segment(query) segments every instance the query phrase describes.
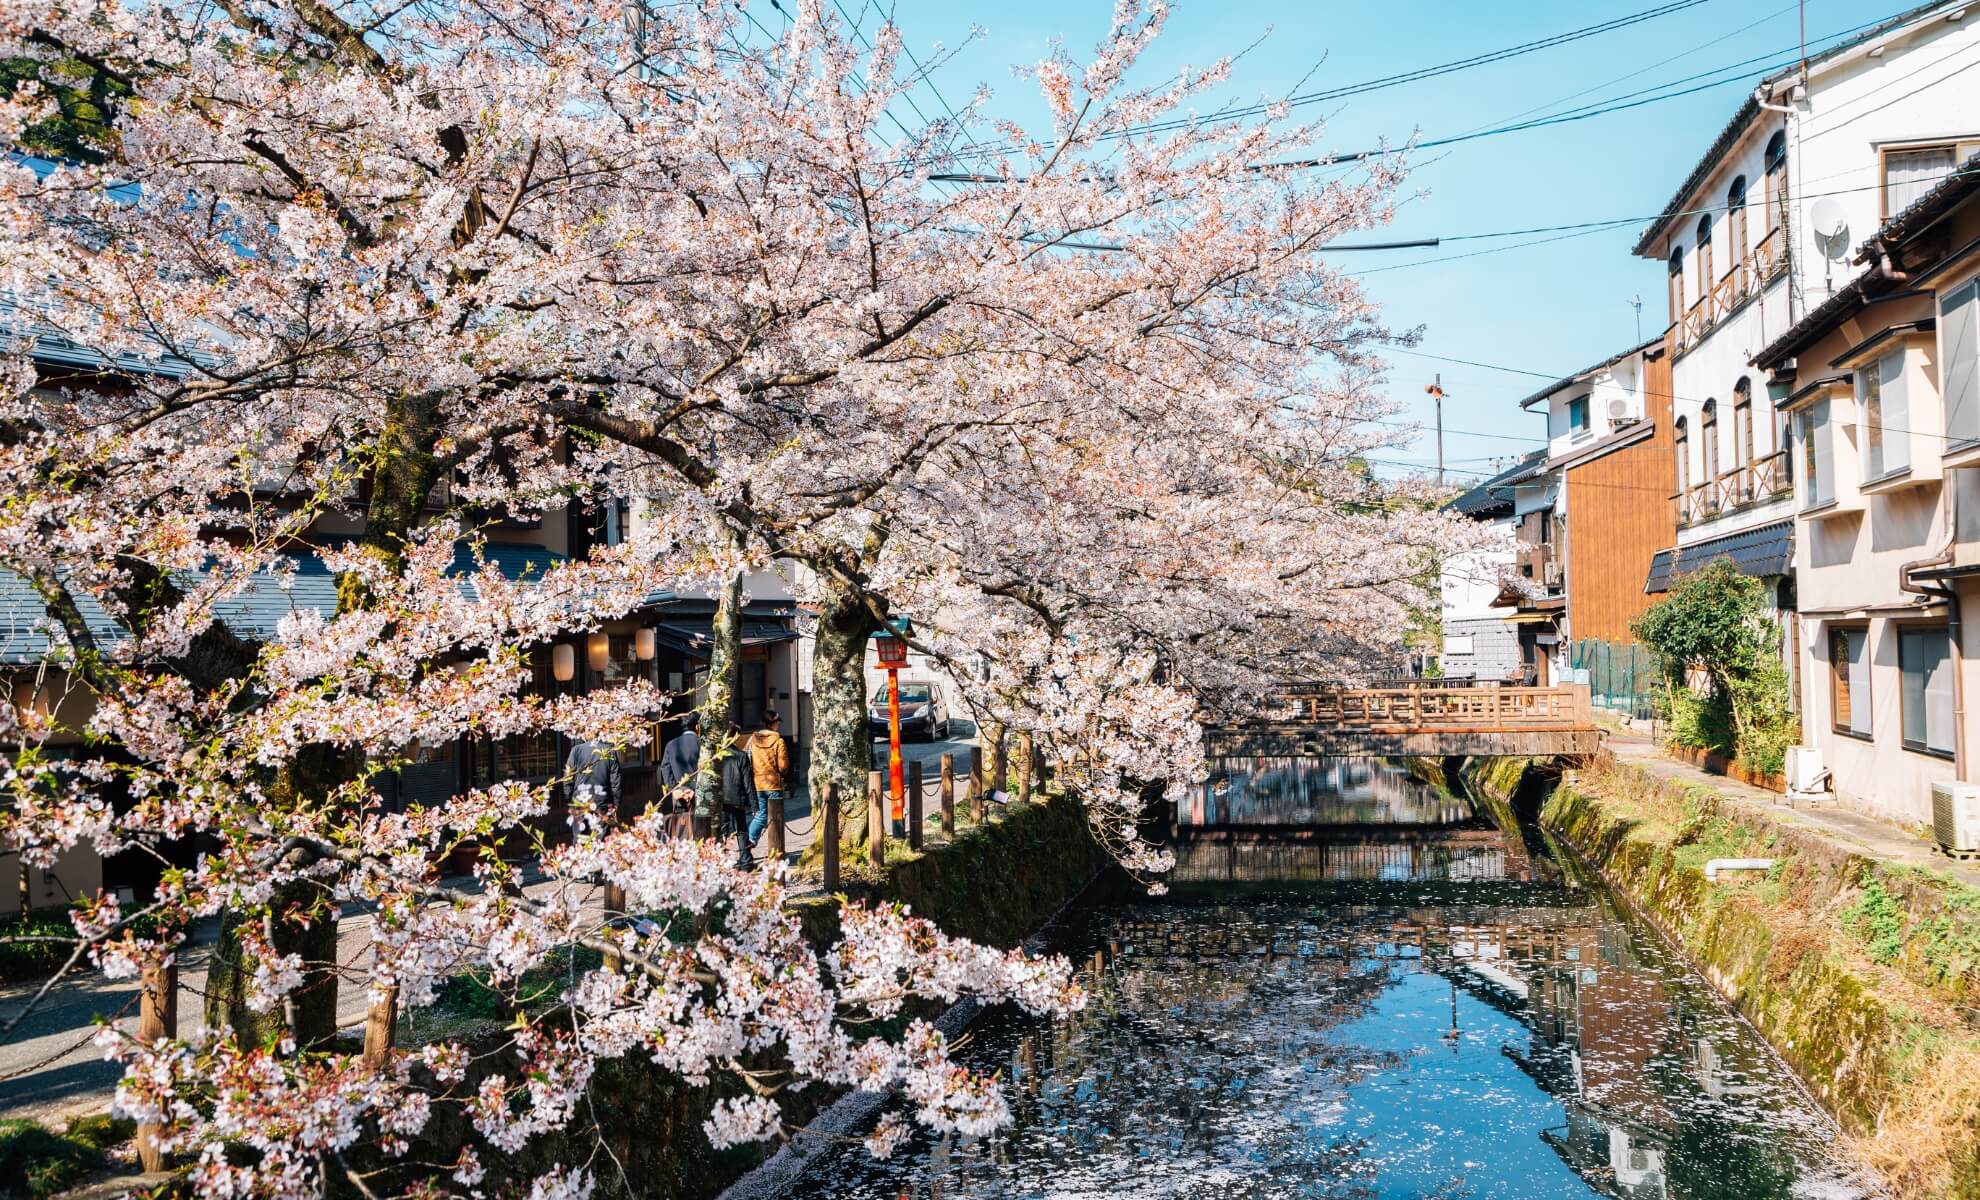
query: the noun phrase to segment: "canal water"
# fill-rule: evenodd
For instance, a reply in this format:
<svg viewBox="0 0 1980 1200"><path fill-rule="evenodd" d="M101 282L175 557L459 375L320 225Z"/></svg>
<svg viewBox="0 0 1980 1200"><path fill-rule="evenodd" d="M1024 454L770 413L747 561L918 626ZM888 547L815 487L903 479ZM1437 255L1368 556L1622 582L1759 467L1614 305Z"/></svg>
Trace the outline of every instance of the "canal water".
<svg viewBox="0 0 1980 1200"><path fill-rule="evenodd" d="M997 1137L967 1142L919 1136L879 1163L854 1146L831 1150L792 1193L803 1200L975 1200L987 1198L1461 1198L1596 1197L1755 1200L1869 1196L1851 1168L1832 1157L1836 1133L1758 1036L1614 897L1530 830L1509 834L1388 764L1364 759L1227 763L1175 812L1179 868L1170 895L1154 900L1124 881L1068 917L1055 946L1085 965L1091 1005L1066 1021L1036 1021L999 1011L978 1023L963 1056L1004 1075L1017 1121Z"/></svg>

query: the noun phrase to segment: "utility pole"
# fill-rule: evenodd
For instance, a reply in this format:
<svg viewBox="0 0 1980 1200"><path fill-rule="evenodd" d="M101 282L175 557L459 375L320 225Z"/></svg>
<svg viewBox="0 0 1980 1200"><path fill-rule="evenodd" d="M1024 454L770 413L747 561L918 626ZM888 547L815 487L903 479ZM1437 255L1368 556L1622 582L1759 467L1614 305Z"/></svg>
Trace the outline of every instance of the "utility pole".
<svg viewBox="0 0 1980 1200"><path fill-rule="evenodd" d="M1442 418L1442 406L1445 393L1441 387L1441 375L1438 373L1433 376L1433 382L1425 388L1426 393L1432 396L1435 404L1436 443L1437 455L1437 483L1441 489L1445 484L1444 449Z"/></svg>

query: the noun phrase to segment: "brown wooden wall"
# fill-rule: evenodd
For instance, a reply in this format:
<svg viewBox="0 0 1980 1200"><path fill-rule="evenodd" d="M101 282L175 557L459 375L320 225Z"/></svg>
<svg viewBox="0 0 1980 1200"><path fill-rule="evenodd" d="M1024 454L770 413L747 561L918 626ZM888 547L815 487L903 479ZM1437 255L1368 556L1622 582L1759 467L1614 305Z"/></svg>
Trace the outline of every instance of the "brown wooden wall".
<svg viewBox="0 0 1980 1200"><path fill-rule="evenodd" d="M1566 471L1567 503L1569 636L1575 640L1594 638L1617 642L1633 641L1628 622L1656 600L1642 591L1653 554L1675 544L1674 516L1669 497L1675 488L1671 410L1671 367L1667 344L1645 353L1645 416L1655 424L1653 437Z"/></svg>

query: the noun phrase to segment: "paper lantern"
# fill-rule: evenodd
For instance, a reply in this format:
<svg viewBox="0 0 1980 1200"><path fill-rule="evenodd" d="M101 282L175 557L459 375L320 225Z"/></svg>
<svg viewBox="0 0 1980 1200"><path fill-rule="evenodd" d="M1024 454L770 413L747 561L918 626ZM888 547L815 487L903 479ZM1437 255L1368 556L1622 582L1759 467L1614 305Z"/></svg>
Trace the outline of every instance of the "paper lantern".
<svg viewBox="0 0 1980 1200"><path fill-rule="evenodd" d="M554 679L561 683L569 682L575 677L575 650L569 643L559 643L552 647L552 667Z"/></svg>
<svg viewBox="0 0 1980 1200"><path fill-rule="evenodd" d="M657 656L657 640L655 630L649 627L637 630L634 639L635 656L642 661L651 661Z"/></svg>

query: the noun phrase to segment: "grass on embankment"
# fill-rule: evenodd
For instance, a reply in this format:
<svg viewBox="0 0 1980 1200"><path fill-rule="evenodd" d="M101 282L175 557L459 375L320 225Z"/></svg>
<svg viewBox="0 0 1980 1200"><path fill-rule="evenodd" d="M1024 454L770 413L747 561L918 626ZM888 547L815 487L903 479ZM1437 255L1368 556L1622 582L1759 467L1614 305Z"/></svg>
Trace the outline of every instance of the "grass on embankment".
<svg viewBox="0 0 1980 1200"><path fill-rule="evenodd" d="M1878 863L1704 789L1685 789L1625 765L1607 762L1568 774L1545 805L1541 818L1586 856L1666 932L1763 1033L1840 1120L1854 1149L1903 1197L1980 1197L1980 897L1980 892L1943 873ZM1713 858L1775 859L1773 870L1707 883L1702 868Z"/></svg>

